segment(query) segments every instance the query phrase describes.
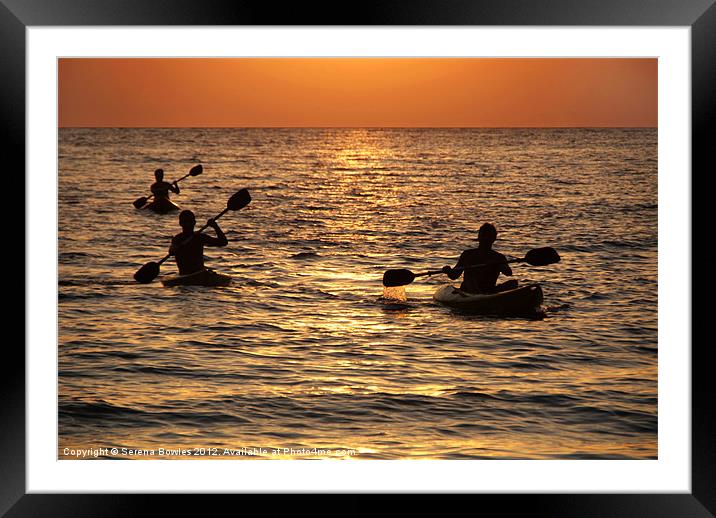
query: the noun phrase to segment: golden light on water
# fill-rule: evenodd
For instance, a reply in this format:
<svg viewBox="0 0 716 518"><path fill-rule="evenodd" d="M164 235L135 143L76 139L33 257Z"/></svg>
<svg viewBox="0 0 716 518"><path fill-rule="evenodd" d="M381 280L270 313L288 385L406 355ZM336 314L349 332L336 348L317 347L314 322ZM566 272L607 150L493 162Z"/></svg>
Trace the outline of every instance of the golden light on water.
<svg viewBox="0 0 716 518"><path fill-rule="evenodd" d="M655 260L645 254L637 271L643 281L627 287L633 300L644 300L646 312L632 304L618 312L605 309L621 270L579 261L580 253L567 250L559 267L536 269L516 265L515 277L545 283L545 303L562 309L541 322L465 315L433 303L432 294L444 277L420 278L408 286L382 287L381 276L388 268L434 269L474 241L472 226L500 214L500 251L517 256L531 246L532 232L552 224L557 239L589 248L579 240L593 228L607 228L614 215L598 212L592 220L581 217L581 200L612 192L619 208L624 185L646 190L634 203L655 208L647 180L633 186L635 175L622 176L621 164L644 147L632 132L617 135L628 145L609 164L615 175L602 182L602 171L587 171L590 182L581 183L558 167L550 178L523 165L527 157L515 138L532 146L529 152L548 154L538 165L551 169L558 142L582 138L581 132L416 132L344 129L337 131L225 131L177 134L176 143L196 138L206 148L219 142L214 171L188 185L180 201L206 215L216 210L222 190L256 172L236 157L256 157L255 144L262 143L267 176L258 178L251 210L226 216L221 225L232 234L229 248L210 252L208 264L234 277L235 283L223 289L169 288L118 283L98 286L86 279L129 278L126 255L139 264L160 255L153 246L176 229L175 219L150 220L129 210L89 220L74 190L66 186L62 200L63 231L78 236L61 242L60 329L60 444L81 446L99 440L139 447L208 445L326 448L330 454L288 454L281 458L552 458L619 455L636 459L656 456L656 336L649 289L656 283ZM119 176L128 185L138 180L108 159L106 169L85 171L99 194L106 178ZM591 157L611 147L615 132L605 132L595 144L589 133L589 147L573 151ZM83 153L87 132L65 133L66 158ZM115 240L112 229L128 227L138 239L129 244ZM151 131L127 155L139 155L161 131ZM652 232L647 224L631 230L648 244ZM454 179L456 188L445 193L441 174ZM113 142L113 132L89 134ZM180 157L183 146L165 151ZM546 189L546 208L537 201ZM167 262L161 273L169 273L175 266ZM557 219L555 202L566 215ZM88 254L87 241L97 248Z"/></svg>
<svg viewBox="0 0 716 518"><path fill-rule="evenodd" d="M387 287L383 286L383 298L387 300L393 300L401 302L406 302L407 298L404 286L391 287Z"/></svg>

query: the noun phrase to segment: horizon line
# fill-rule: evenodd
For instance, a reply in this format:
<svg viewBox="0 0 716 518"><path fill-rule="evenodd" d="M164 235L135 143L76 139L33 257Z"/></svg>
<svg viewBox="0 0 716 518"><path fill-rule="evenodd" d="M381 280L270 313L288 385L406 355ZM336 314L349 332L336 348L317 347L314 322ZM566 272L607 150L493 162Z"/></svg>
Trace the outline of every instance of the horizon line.
<svg viewBox="0 0 716 518"><path fill-rule="evenodd" d="M58 129L658 129L658 126L639 125L599 126L479 126L113 126L109 125L93 126L58 125Z"/></svg>

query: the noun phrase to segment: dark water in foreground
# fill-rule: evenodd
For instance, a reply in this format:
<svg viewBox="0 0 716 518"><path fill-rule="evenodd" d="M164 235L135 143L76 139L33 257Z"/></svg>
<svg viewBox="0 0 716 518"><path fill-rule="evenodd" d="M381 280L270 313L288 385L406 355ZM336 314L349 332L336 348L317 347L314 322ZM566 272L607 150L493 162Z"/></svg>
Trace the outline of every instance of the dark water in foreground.
<svg viewBox="0 0 716 518"><path fill-rule="evenodd" d="M657 130L457 130L61 129L59 165L59 458L74 458L65 448L132 448L148 450L187 449L200 455L257 448L262 458L457 459L500 458L656 458L657 452ZM381 275L386 268L407 267L416 272L454 262L461 250L474 245L477 230L483 221L493 221L501 232L495 248L514 257L538 246L555 246L563 262L547 267L514 266L519 282L541 282L549 311L545 320L503 319L457 314L432 302L431 295L446 277L421 278L407 287L405 304L382 300ZM131 274L145 262L161 258L177 228L176 215L160 216L135 210L130 202L147 192L155 167L163 167L169 180L182 176L198 161L205 165L203 176L185 180L175 202L195 211L200 223L219 212L235 189L248 186L254 199L250 207L219 220L230 241L228 248L207 250L207 264L234 277L234 285L224 288L163 288L160 283L136 285ZM173 264L165 263L161 273L173 273ZM277 456L271 449L299 450Z"/></svg>

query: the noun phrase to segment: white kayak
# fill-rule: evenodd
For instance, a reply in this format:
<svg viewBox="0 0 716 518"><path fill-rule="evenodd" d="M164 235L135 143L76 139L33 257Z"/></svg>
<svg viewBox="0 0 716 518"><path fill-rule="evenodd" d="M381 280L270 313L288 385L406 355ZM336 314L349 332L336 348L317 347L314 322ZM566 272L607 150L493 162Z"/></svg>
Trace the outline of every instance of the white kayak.
<svg viewBox="0 0 716 518"><path fill-rule="evenodd" d="M433 296L434 301L450 307L467 311L474 313L485 314L525 316L533 316L542 314L543 293L539 284L533 284L493 294L478 294L466 292L452 285L446 285L439 287Z"/></svg>

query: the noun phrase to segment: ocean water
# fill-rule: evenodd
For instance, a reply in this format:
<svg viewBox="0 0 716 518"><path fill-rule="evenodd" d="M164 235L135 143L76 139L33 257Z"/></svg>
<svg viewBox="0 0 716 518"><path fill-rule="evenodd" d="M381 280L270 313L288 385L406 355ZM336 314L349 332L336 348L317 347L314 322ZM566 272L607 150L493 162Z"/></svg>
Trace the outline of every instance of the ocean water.
<svg viewBox="0 0 716 518"><path fill-rule="evenodd" d="M657 130L640 129L61 129L59 133L59 423L58 458L76 458L77 450L95 450L89 458L342 459L528 459L657 458ZM514 279L542 284L548 316L541 320L462 315L432 302L432 292L447 281L446 276L421 277L405 288L405 302L383 298L382 273L389 268L408 268L416 272L453 264L463 249L475 246L478 227L488 220L498 227L497 251L518 258L533 247L553 246L563 261L547 267L513 266ZM131 277L142 264L163 257L178 226L176 214L161 216L134 208L131 201L148 193L155 168L163 167L167 181L183 176L196 163L203 163L204 174L184 180L174 202L195 212L199 224L220 212L233 192L246 186L254 198L250 205L219 220L230 242L226 248L206 248L206 264L233 277L233 285L221 288L164 288L159 281L139 286ZM161 274L175 273L175 265L167 260Z"/></svg>

